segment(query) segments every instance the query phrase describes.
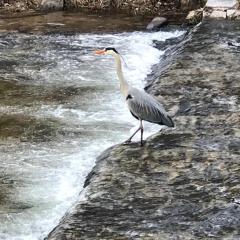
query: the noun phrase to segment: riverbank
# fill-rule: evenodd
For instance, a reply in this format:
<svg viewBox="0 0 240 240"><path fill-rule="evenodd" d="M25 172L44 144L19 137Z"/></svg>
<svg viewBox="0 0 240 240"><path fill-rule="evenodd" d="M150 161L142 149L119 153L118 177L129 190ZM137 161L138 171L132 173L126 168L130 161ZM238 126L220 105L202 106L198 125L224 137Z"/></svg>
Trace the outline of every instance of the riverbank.
<svg viewBox="0 0 240 240"><path fill-rule="evenodd" d="M76 9L93 13L94 12L104 12L113 14L117 13L121 13L133 15L148 15L153 16L168 12L170 16L171 15L177 15L182 13L186 13L191 10L196 9L203 6L207 2L204 0L180 0L182 1L172 0L166 1L160 0L154 1L148 0L144 1L140 0L130 0L126 1L120 0L91 1L83 0L29 0L25 1L17 0L0 0L0 12L5 13L23 12L34 11L41 11L64 10L76 10Z"/></svg>
<svg viewBox="0 0 240 240"><path fill-rule="evenodd" d="M176 53L170 52L165 56L173 55L170 64L162 68L155 67L155 73L146 89L157 97L162 97L168 110L177 106L178 112L174 119L176 123L175 129L166 129L146 140L144 147L140 147L138 143L114 146L102 153L88 177L85 183L85 199L76 204L63 218L60 223L48 236L47 240L88 239L177 239L207 239L218 238L238 239L240 235L240 210L238 202L240 197L240 166L239 162L240 112L240 83L238 78L240 30L238 21L216 21L212 20L203 22L200 26L196 27L190 36L173 51Z"/></svg>

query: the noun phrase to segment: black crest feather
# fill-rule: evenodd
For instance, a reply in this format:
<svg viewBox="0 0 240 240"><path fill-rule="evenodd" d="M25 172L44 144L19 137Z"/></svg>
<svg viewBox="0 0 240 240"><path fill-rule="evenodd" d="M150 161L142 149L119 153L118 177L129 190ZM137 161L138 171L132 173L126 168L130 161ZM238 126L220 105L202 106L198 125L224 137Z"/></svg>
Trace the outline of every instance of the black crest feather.
<svg viewBox="0 0 240 240"><path fill-rule="evenodd" d="M119 54L117 50L115 48L109 47L104 49L107 50L105 51L111 50L118 54Z"/></svg>

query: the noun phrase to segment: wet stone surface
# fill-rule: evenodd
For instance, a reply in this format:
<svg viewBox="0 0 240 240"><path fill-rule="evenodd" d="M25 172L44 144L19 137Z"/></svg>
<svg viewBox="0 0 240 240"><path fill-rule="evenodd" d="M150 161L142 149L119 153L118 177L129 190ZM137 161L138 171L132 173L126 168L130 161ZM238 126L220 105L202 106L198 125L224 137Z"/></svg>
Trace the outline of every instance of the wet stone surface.
<svg viewBox="0 0 240 240"><path fill-rule="evenodd" d="M148 87L148 91L159 97L163 97L165 105L170 109L177 106L179 110L174 118L176 125L175 129L165 129L161 132L147 139L142 149L137 142L126 146L121 144L104 151L97 160L96 165L85 182L85 200L78 202L46 239L52 240L79 239L125 239L224 239L240 239L240 206L236 202L240 197L240 141L240 95L239 66L240 62L238 49L227 42L232 41L239 41L240 27L239 22L212 21L203 23L180 45L172 63L162 72L155 67L156 75L162 75L155 79Z"/></svg>

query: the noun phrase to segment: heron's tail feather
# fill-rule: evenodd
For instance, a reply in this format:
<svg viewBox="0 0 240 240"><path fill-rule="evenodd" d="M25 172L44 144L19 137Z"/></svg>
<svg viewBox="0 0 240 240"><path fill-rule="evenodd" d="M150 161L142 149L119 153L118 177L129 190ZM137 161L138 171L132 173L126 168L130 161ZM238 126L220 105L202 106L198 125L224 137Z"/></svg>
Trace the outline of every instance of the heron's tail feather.
<svg viewBox="0 0 240 240"><path fill-rule="evenodd" d="M169 115L168 117L170 124L166 126L170 127L174 127L175 125L171 117Z"/></svg>
<svg viewBox="0 0 240 240"><path fill-rule="evenodd" d="M168 116L163 117L165 118L163 119L161 124L165 125L169 127L174 127L175 126L173 121L171 117L167 115Z"/></svg>

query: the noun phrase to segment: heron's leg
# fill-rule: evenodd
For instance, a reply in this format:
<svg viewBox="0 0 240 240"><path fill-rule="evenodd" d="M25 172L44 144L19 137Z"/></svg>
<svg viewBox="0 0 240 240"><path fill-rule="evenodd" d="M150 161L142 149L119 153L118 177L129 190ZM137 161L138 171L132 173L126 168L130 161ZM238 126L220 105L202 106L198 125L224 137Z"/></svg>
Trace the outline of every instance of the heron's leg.
<svg viewBox="0 0 240 240"><path fill-rule="evenodd" d="M132 139L141 128L139 127L131 136L130 138L126 140L126 143L130 143Z"/></svg>
<svg viewBox="0 0 240 240"><path fill-rule="evenodd" d="M143 146L143 131L144 131L143 127L142 120L140 120L140 124L141 136L141 146Z"/></svg>
<svg viewBox="0 0 240 240"><path fill-rule="evenodd" d="M141 130L141 136L142 138L143 130L142 120L140 120L140 125L138 129L132 134L130 138L125 141L126 143L130 143L132 138L134 137L139 130Z"/></svg>

